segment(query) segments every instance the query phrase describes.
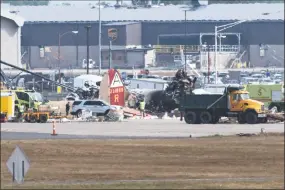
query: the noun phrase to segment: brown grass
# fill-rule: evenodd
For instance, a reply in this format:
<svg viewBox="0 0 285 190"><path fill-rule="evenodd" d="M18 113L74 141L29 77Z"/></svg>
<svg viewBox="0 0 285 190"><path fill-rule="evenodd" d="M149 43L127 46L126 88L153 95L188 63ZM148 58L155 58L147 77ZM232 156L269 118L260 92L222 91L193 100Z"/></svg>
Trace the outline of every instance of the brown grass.
<svg viewBox="0 0 285 190"><path fill-rule="evenodd" d="M164 188L168 187L179 188L230 188L241 187L264 188L269 187L280 188L284 188L284 179L256 182L234 182L186 181L180 182L170 181L160 182L162 181L152 182L148 181L142 182L126 182L107 184L95 184L75 185L71 183L80 182L85 183L89 182L111 180L167 179L188 179L203 178L207 179L220 178L280 177L284 176L284 135L275 136L237 137L217 137L196 139L170 140L41 140L19 141L1 141L1 187L9 187L11 180L11 176L6 168L5 163L17 143L25 151L31 162L31 167L25 179L26 186L38 188L48 187L53 188L112 188L116 187L127 188L137 187L148 188Z"/></svg>

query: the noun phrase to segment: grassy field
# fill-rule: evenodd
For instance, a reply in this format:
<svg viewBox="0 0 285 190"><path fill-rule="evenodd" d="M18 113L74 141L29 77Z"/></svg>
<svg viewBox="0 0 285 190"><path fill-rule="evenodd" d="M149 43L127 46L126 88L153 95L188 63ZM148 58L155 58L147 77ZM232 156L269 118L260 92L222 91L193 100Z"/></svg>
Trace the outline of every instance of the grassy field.
<svg viewBox="0 0 285 190"><path fill-rule="evenodd" d="M23 185L14 185L13 188L102 188L110 189L119 188L159 188L163 189L170 188L204 188L215 189L228 188L284 188L284 134L278 135L247 137L215 137L191 139L129 140L41 140L19 141L1 141L1 188L11 188L11 176L8 172L5 163L17 144L24 150L31 162L31 167L27 174Z"/></svg>

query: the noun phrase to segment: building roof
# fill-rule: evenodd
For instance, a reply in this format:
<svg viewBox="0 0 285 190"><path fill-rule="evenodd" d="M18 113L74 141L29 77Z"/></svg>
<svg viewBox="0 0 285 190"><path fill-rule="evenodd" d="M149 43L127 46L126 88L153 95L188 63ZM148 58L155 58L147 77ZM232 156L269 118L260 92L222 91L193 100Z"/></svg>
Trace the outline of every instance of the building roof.
<svg viewBox="0 0 285 190"><path fill-rule="evenodd" d="M246 19L255 20L284 20L284 3L270 4L264 4L256 3L254 4L214 4L203 6L194 11L187 11L187 20L196 21L219 21L242 20ZM90 5L82 6L78 6L74 5L70 6L58 6L50 5L48 6L10 6L10 10L19 11L18 14L20 15L28 21L35 22L49 22L86 21L98 21L99 9L91 9ZM116 9L113 7L109 7L101 9L101 20L109 22L124 21L122 22L152 21L183 21L186 8L185 6L166 5L168 6L162 6L155 8L142 8L132 9L122 8ZM271 13L266 15L265 13Z"/></svg>
<svg viewBox="0 0 285 190"><path fill-rule="evenodd" d="M110 23L104 24L104 26L122 26L136 24L140 23L138 22L112 22Z"/></svg>
<svg viewBox="0 0 285 190"><path fill-rule="evenodd" d="M22 27L24 23L24 19L21 17L15 14L10 13L8 10L1 10L1 17L4 17L10 20L14 21L17 26Z"/></svg>

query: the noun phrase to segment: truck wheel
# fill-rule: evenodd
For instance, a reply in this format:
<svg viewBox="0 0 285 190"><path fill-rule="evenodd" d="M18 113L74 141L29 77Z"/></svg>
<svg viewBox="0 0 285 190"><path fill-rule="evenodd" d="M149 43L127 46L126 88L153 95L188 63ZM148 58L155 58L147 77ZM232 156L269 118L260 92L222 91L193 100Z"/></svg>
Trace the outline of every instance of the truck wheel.
<svg viewBox="0 0 285 190"><path fill-rule="evenodd" d="M78 110L76 113L77 118L80 118L82 115L82 110Z"/></svg>
<svg viewBox="0 0 285 190"><path fill-rule="evenodd" d="M203 112L201 112L200 117L201 123L206 124L208 124L212 122L212 116L209 112L205 111Z"/></svg>
<svg viewBox="0 0 285 190"><path fill-rule="evenodd" d="M185 122L188 124L195 124L196 120L196 113L191 111L189 111L185 113L184 118Z"/></svg>
<svg viewBox="0 0 285 190"><path fill-rule="evenodd" d="M31 123L35 123L37 120L35 115L31 115L30 117L30 121Z"/></svg>
<svg viewBox="0 0 285 190"><path fill-rule="evenodd" d="M245 119L248 124L256 124L258 120L257 114L253 112L247 112L245 116Z"/></svg>
<svg viewBox="0 0 285 190"><path fill-rule="evenodd" d="M47 119L47 115L40 115L40 120L39 118L40 123L46 123L48 118Z"/></svg>

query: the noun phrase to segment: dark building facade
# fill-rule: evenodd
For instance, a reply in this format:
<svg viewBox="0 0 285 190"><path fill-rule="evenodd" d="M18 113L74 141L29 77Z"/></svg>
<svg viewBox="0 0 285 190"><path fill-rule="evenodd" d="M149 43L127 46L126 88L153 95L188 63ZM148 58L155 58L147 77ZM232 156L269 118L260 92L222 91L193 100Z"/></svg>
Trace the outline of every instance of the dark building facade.
<svg viewBox="0 0 285 190"><path fill-rule="evenodd" d="M185 22L171 21L173 22L154 22L146 21L141 23L135 22L118 22L118 24L114 23L102 23L102 45L108 45L108 29L113 28L117 29L118 33L117 40L113 41L114 45L118 45L122 46L129 45L155 45L159 43L159 36L165 34L171 35L182 34L182 36L176 38L176 44L185 43L188 45L198 45L198 40L194 38L191 40L185 40L184 34L185 32ZM23 26L22 33L22 46L30 46L43 45L54 46L58 44L58 34L61 33L72 30L77 30L79 31L77 35L70 35L66 36L61 40L61 44L64 46L86 45L86 30L84 26L91 25L90 34L90 45L98 45L98 22L28 22ZM227 33L241 33L241 45L257 45L261 43L266 44L271 44L280 45L284 44L284 21L280 20L281 21L254 21L241 24L231 28L227 29ZM217 26L229 23L229 22L198 21L192 22L187 22L186 33L189 34L210 33L214 33L214 27ZM175 44L175 37L169 37L169 44ZM214 44L214 38L212 38L207 40L209 44ZM229 41L229 44L234 43Z"/></svg>
<svg viewBox="0 0 285 190"><path fill-rule="evenodd" d="M201 33L214 33L214 27L225 24L230 23L229 21L189 21L185 23L184 21L144 21L140 22L130 21L124 21L120 22L102 22L102 46L107 52L109 41L108 30L113 29L116 31L116 39L112 41L112 45L118 47L123 47L144 45L188 45L199 46L201 42L199 38ZM86 44L87 42L85 26L91 25L89 42L90 46L90 56L96 61L98 61L98 40L99 22L77 22L26 22L22 29L22 46L26 47L30 47L29 54L34 54L39 52L38 47L43 46L53 47L53 56L49 60L56 62L55 48L58 46L58 35L68 31L76 30L79 34L69 34L61 38L61 48L63 56L68 57L72 57L70 61L67 61L66 65L78 65L86 54ZM240 43L243 49L247 50L245 61L249 62L253 65L258 66L271 66L269 65L283 66L281 62L275 60L276 56L284 58L284 20L261 20L257 21L252 21L243 23L226 30L227 33L233 33L240 34ZM238 37L233 35L223 39L223 45L238 45ZM28 59L32 66L41 67L39 63L44 61L37 55L31 55ZM210 45L214 45L214 36L203 36L202 42ZM260 47L265 44L272 48L266 55L260 56ZM124 54L119 57L126 57Z"/></svg>

